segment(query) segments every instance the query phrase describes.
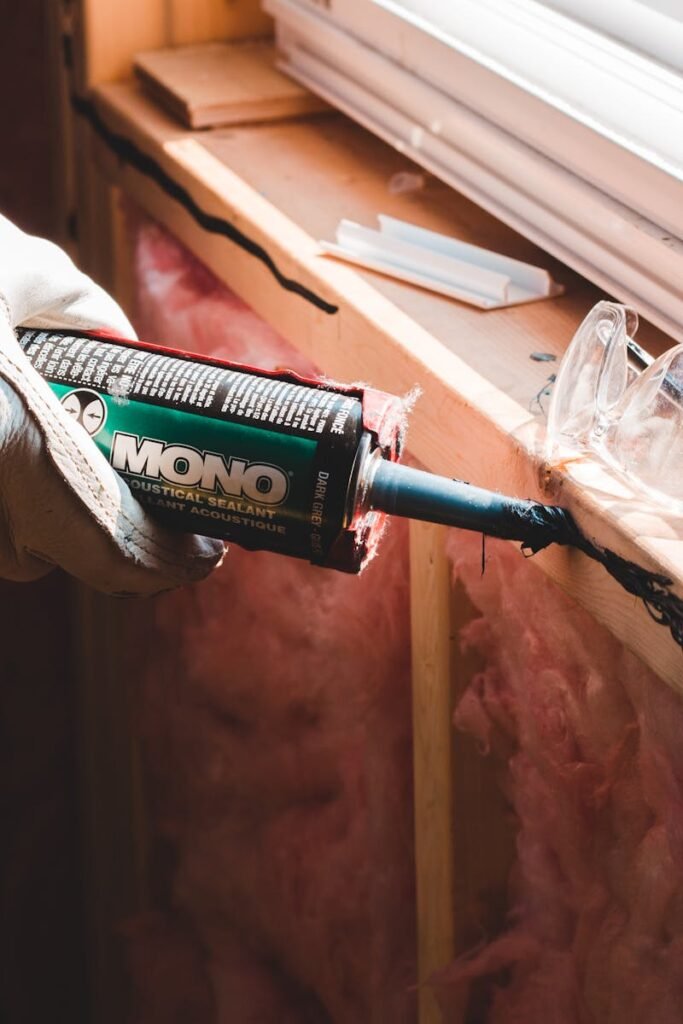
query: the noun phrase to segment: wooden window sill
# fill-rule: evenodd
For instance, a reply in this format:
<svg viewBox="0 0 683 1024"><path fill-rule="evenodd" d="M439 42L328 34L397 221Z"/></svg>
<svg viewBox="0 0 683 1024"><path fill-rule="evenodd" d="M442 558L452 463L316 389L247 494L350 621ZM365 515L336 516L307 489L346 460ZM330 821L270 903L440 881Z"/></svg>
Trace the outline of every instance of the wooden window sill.
<svg viewBox="0 0 683 1024"><path fill-rule="evenodd" d="M567 505L589 537L644 567L673 579L676 591L683 597L683 523L628 499L626 492L589 461L563 468L545 467L540 453L544 421L534 401L558 363L532 361L530 353L545 352L560 357L582 317L601 296L596 289L443 184L429 177L423 190L403 195L391 195L387 184L394 173L411 168L401 155L340 115L331 113L293 121L197 132L181 129L131 82L100 85L93 97L106 126L131 140L186 189L204 211L225 218L265 249L280 269L339 310L331 315L281 286L263 263L222 237L206 232L154 182L120 161L93 133L94 154L106 177L163 224L251 306L328 375L341 380L363 380L400 395L419 385L423 392L411 416L408 448L427 468L508 493ZM484 312L319 255L318 239L331 238L342 216L372 225L380 211L549 268L566 286L566 295L537 304ZM643 605L613 582L603 569L575 551L551 548L535 557L537 564L666 680L683 692L683 653L664 627L654 622ZM667 346L669 340L645 324L639 338L655 354Z"/></svg>

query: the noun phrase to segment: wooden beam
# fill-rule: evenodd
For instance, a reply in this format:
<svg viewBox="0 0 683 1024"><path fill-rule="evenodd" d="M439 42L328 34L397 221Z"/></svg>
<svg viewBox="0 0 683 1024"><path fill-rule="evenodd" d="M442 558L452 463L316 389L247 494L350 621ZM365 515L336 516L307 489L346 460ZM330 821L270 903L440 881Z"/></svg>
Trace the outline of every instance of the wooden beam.
<svg viewBox="0 0 683 1024"><path fill-rule="evenodd" d="M131 712L123 656L126 643L127 608L123 601L105 597L75 583L73 611L73 643L79 679L81 790L87 946L89 1017L101 1024L119 1024L130 1016L130 980L119 930L120 923L146 906L147 879L146 868L146 826L139 749L131 727ZM109 183L88 159L79 161L80 174L87 174L90 232L81 239L88 247L90 273L114 296L130 316L133 308L134 292L132 240L125 221L119 188Z"/></svg>
<svg viewBox="0 0 683 1024"><path fill-rule="evenodd" d="M53 193L52 197L53 221L50 238L67 251L72 258L76 256L77 248L74 233L74 223L77 206L77 172L74 133L75 128L70 104L71 76L67 61L70 50L72 23L62 3L45 4L47 23L47 41L50 76L50 148L53 167Z"/></svg>
<svg viewBox="0 0 683 1024"><path fill-rule="evenodd" d="M106 598L79 585L75 587L74 644L79 681L80 741L80 768L88 977L89 987L89 1019L102 1024L120 1024L129 1017L129 978L118 926L144 905L146 889L144 858L146 846L141 825L139 764L137 750L131 734L128 694L122 671L122 646L124 634L124 604L119 600Z"/></svg>
<svg viewBox="0 0 683 1024"><path fill-rule="evenodd" d="M106 210L108 215L111 243L107 271L107 287L110 293L116 300L130 319L135 316L136 288L133 239L123 207L123 195L120 188L109 185Z"/></svg>
<svg viewBox="0 0 683 1024"><path fill-rule="evenodd" d="M423 392L411 417L409 447L428 468L513 494L545 500L559 496L590 537L629 560L674 579L678 593L683 594L683 527L655 507L648 510L608 489L605 474L585 459L581 472L593 472L599 487L588 487L572 476L572 467L547 469L540 454L543 419L531 411L533 400L548 380L548 364L531 361L530 354L539 350L559 358L579 322L600 295L591 285L553 263L546 255L445 186L431 179L421 192L398 196L387 188L393 174L411 167L399 154L337 114L304 121L196 135L181 130L131 84L102 86L97 95L100 110L111 127L131 140L189 192L201 209L230 221L266 250L282 272L339 309L331 316L280 285L261 261L222 237L205 231L153 181L118 161L100 144L99 157L110 178L181 239L199 258L330 376L345 380L361 379L400 394L419 384ZM316 239L330 236L341 216L372 224L379 210L549 268L568 286L565 297L513 309L483 312L321 256ZM683 692L683 656L667 630L653 621L644 607L595 564L577 552L552 549L536 558L538 564L661 676ZM662 350L668 340L645 325L642 337L652 351Z"/></svg>
<svg viewBox="0 0 683 1024"><path fill-rule="evenodd" d="M130 71L133 55L139 51L168 45L170 29L164 0L121 0L115 3L107 3L100 0L81 0L77 39L78 83L79 91L84 92L95 85L125 77Z"/></svg>
<svg viewBox="0 0 683 1024"><path fill-rule="evenodd" d="M177 0L169 0L170 14L170 44L176 46L187 43L244 38L269 34L272 30L272 19L263 12L260 0Z"/></svg>
<svg viewBox="0 0 683 1024"><path fill-rule="evenodd" d="M483 935L494 936L505 928L509 873L515 857L515 826L497 777L501 766L491 756L483 756L474 738L454 731L453 711L482 665L479 655L461 650L460 630L479 614L459 582L451 583L452 570L445 549L448 530L431 524L412 522L410 532L411 615L416 883L419 987L419 1024L441 1024L442 1018L430 979L459 956L478 946ZM454 1024L465 1023L469 994L465 989L458 1000L450 999L449 1010Z"/></svg>
<svg viewBox="0 0 683 1024"><path fill-rule="evenodd" d="M448 966L455 954L454 889L453 742L450 641L450 567L445 551L446 529L431 524L412 522L410 532L410 564L415 830L419 1004L419 1024L441 1024L442 1018L430 981L435 972Z"/></svg>
<svg viewBox="0 0 683 1024"><path fill-rule="evenodd" d="M516 856L517 822L499 781L506 767L493 753L482 753L477 738L457 730L453 738L453 802L454 832L453 841L454 875L453 912L455 956L463 955L478 947L484 937L489 941L509 927L509 878ZM450 591L450 635L452 703L454 710L478 673L486 666L480 652L461 649L460 631L481 614L469 598L462 583L456 579ZM471 1013L477 1019L484 1011L480 998L486 993L462 991L460 1005L451 1007L454 1013L460 1013L463 1024ZM453 1024L462 1024L456 1017Z"/></svg>

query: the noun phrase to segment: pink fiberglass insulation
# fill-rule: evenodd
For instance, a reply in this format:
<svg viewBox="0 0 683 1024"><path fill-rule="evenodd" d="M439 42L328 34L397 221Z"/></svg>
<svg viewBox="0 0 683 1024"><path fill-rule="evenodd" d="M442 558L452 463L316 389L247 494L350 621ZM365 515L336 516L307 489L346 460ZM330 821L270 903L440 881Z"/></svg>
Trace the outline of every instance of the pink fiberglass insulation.
<svg viewBox="0 0 683 1024"><path fill-rule="evenodd" d="M151 831L153 909L126 924L129 957L137 994L136 1024L356 1024L413 1022L414 947L406 528L396 521L385 538L378 557L360 579L315 569L299 561L232 548L222 569L200 586L155 601L141 688L139 710ZM517 819L517 858L510 880L509 917L503 928L445 972L443 998L489 979L489 1010L468 1019L497 1024L679 1024L683 1017L683 712L680 699L509 545L488 541L486 573L480 574L480 537L452 532L453 566L481 614L463 632L461 643L480 652L484 666L456 708L456 726L477 736L485 755L500 757L503 788ZM285 365L307 374L314 369L157 227L144 222L136 231L141 337L268 367Z"/></svg>
<svg viewBox="0 0 683 1024"><path fill-rule="evenodd" d="M377 557L360 578L314 568L301 561L232 547L222 568L203 584L156 600L144 647L149 652L140 683L138 709L152 841L151 865L156 908L124 926L135 991L137 1024L359 1024L372 1021L399 1024L413 1020L415 974L407 550L404 526L394 523ZM151 223L141 221L135 229L139 335L145 339L268 368L284 366L309 375L316 369L260 320L177 243Z"/></svg>
<svg viewBox="0 0 683 1024"><path fill-rule="evenodd" d="M484 752L504 752L506 791L517 818L517 860L510 882L510 916L508 931L456 963L447 974L449 985L457 988L484 976L497 977L487 1021L493 1024L679 1024L683 1018L683 701L508 544L487 542L487 570L481 575L479 539L453 534L451 552L455 568L481 615L463 631L462 643L481 652L486 664L456 708L455 725L476 735Z"/></svg>

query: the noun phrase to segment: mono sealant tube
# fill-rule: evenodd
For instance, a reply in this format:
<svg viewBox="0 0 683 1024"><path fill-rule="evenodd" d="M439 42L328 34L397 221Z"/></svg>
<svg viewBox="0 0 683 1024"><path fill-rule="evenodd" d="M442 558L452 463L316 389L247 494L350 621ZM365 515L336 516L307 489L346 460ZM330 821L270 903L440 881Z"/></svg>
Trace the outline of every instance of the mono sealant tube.
<svg viewBox="0 0 683 1024"><path fill-rule="evenodd" d="M379 537L385 513L439 522L519 541L536 551L552 542L567 543L573 540L573 522L563 510L514 499L397 464L404 416L400 400L380 392L305 379L291 373L270 372L88 332L21 330L18 337L25 353L67 410L84 428L142 505L170 527L229 540L249 549L262 549L307 559L313 563L350 572L359 572Z"/></svg>

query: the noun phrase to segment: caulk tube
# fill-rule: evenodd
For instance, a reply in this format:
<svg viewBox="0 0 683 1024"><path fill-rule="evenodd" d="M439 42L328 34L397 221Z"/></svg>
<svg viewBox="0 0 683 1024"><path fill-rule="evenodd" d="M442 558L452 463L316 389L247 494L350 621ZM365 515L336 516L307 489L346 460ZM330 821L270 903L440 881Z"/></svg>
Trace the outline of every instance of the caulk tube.
<svg viewBox="0 0 683 1024"><path fill-rule="evenodd" d="M45 378L66 410L76 418L145 508L172 528L217 537L244 547L306 558L314 564L358 573L381 537L384 513L442 523L518 541L535 551L553 542L571 543L571 520L563 510L511 498L397 464L405 417L400 399L382 392L305 379L289 372L271 372L113 337L77 332L24 329L18 338L33 367Z"/></svg>
<svg viewBox="0 0 683 1024"><path fill-rule="evenodd" d="M354 573L361 569L382 534L383 515L368 511L365 515L348 514L361 462L359 452L374 449L384 458L397 459L405 420L404 404L394 396L363 387L350 387L302 377L288 371L269 371L93 332L23 329L18 331L19 342L32 365L47 381L64 408L84 427L98 448L150 513L173 529L216 537L244 547L309 559L314 564Z"/></svg>

